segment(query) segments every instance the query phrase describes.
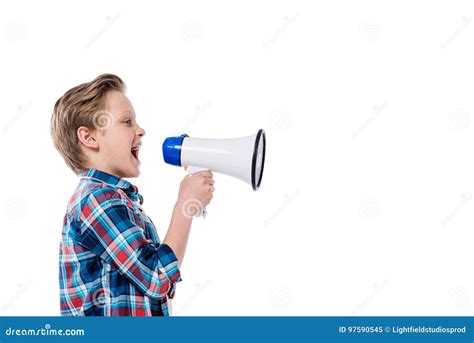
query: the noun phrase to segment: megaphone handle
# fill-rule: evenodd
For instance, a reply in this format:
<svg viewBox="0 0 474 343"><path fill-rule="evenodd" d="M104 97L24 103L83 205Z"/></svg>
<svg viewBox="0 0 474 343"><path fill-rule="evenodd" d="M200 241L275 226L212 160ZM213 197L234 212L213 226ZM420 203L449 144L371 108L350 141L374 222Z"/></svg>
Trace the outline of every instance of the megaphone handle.
<svg viewBox="0 0 474 343"><path fill-rule="evenodd" d="M191 176L196 173L204 171L208 171L210 169L206 168L199 167L193 166L187 166L188 176ZM194 217L201 217L201 216L205 219L207 213L206 208L203 208L202 211L197 212L199 213L194 214Z"/></svg>

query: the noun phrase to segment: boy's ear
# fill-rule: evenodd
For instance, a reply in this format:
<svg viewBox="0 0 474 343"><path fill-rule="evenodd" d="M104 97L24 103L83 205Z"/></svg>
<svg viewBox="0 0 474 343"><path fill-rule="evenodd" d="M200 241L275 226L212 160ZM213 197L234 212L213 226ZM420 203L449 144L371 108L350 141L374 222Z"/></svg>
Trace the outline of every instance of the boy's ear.
<svg viewBox="0 0 474 343"><path fill-rule="evenodd" d="M77 129L77 135L80 142L81 143L85 146L91 148L98 148L99 144L96 138L95 134L95 130L92 130L84 126L82 126Z"/></svg>

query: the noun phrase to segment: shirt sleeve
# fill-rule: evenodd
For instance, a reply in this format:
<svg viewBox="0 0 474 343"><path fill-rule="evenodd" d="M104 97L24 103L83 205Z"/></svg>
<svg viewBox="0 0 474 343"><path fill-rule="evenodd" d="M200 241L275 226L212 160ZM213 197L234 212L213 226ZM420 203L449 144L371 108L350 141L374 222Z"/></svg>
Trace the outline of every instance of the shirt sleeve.
<svg viewBox="0 0 474 343"><path fill-rule="evenodd" d="M134 223L132 210L127 206L127 201L113 188L102 188L92 192L82 207L81 216L82 225L80 231L79 243L97 255L117 269L119 273L125 276L147 296L156 299L164 299L168 294L171 298L174 294L175 284L182 280L177 258L171 247L166 244L148 244L143 228Z"/></svg>

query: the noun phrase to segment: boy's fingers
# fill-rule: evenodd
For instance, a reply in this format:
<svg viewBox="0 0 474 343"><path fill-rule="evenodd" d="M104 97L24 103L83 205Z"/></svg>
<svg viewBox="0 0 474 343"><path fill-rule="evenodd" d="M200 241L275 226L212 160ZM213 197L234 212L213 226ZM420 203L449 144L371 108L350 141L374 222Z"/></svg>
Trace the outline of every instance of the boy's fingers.
<svg viewBox="0 0 474 343"><path fill-rule="evenodd" d="M204 177L207 178L212 178L213 176L212 172L210 171L202 171L204 172L200 172L199 174Z"/></svg>
<svg viewBox="0 0 474 343"><path fill-rule="evenodd" d="M212 178L213 176L212 172L208 171L200 171L202 172L198 172L189 176L194 177L199 177L208 178Z"/></svg>

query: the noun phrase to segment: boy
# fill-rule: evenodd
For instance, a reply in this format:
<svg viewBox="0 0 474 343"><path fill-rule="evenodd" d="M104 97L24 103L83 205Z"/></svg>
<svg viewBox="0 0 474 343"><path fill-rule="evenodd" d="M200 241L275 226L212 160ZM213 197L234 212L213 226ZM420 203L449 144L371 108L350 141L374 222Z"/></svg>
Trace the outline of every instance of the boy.
<svg viewBox="0 0 474 343"><path fill-rule="evenodd" d="M125 94L125 83L117 76L104 73L91 82L82 84L69 90L56 102L51 120L51 133L55 146L71 169L80 176L80 181L67 207L67 212L64 218L60 250L59 273L61 315L70 316L165 316L170 315L170 299L174 298L176 283L181 281L180 269L185 252L192 221L192 210L197 211L209 204L214 190L212 172L201 172L190 177L185 176L180 185L170 224L164 240L160 241L153 223L142 210L143 198L136 187L123 178L139 177L140 169L139 151L145 131L137 124L134 109ZM201 206L191 208L182 207L190 201Z"/></svg>

